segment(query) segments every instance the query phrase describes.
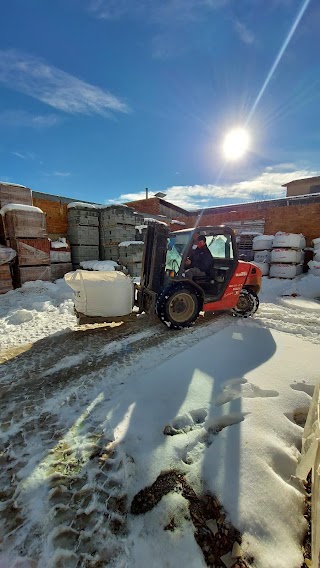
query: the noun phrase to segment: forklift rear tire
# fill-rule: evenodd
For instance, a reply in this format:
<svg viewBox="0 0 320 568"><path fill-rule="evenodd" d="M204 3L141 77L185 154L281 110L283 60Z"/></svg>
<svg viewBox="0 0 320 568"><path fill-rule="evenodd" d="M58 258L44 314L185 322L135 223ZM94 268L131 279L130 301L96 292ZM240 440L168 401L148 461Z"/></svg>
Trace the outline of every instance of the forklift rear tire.
<svg viewBox="0 0 320 568"><path fill-rule="evenodd" d="M157 313L161 321L170 329L176 330L192 326L195 322L199 315L199 302L196 293L183 284L179 286L175 286L168 290L163 291L158 300L157 305Z"/></svg>
<svg viewBox="0 0 320 568"><path fill-rule="evenodd" d="M259 299L256 293L251 290L243 288L240 293L238 302L235 308L232 309L232 312L235 317L239 317L246 318L254 315L258 309L259 305Z"/></svg>

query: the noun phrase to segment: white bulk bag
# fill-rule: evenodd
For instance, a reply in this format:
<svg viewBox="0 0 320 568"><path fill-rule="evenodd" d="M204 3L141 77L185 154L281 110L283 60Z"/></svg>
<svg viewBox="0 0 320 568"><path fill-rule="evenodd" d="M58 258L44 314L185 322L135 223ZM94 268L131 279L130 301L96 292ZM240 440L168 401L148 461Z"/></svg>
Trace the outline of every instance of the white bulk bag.
<svg viewBox="0 0 320 568"><path fill-rule="evenodd" d="M269 263L265 262L262 262L262 263L254 261L253 264L255 265L261 270L262 276L265 276L269 274Z"/></svg>
<svg viewBox="0 0 320 568"><path fill-rule="evenodd" d="M271 257L271 251L269 250L260 250L254 253L254 262L257 263L270 263Z"/></svg>
<svg viewBox="0 0 320 568"><path fill-rule="evenodd" d="M271 263L289 263L298 264L302 261L304 256L303 251L294 249L287 249L281 248L283 249L273 249L271 252Z"/></svg>
<svg viewBox="0 0 320 568"><path fill-rule="evenodd" d="M273 248L293 248L300 249L306 247L306 241L303 235L299 234L288 233L282 232L277 232L274 238L273 243Z"/></svg>
<svg viewBox="0 0 320 568"><path fill-rule="evenodd" d="M256 236L253 240L253 249L254 251L267 250L271 250L272 248L273 241L274 237L274 235L258 235L260 236Z"/></svg>
<svg viewBox="0 0 320 568"><path fill-rule="evenodd" d="M269 275L270 277L281 278L287 278L289 279L294 278L299 275L302 274L303 270L303 266L301 265L287 264L271 264L270 267Z"/></svg>
<svg viewBox="0 0 320 568"><path fill-rule="evenodd" d="M320 251L320 238L313 239L313 242L314 249L315 251L318 250Z"/></svg>
<svg viewBox="0 0 320 568"><path fill-rule="evenodd" d="M308 273L316 276L320 276L320 262L316 261L312 260L314 261L309 261L308 264L309 269Z"/></svg>
<svg viewBox="0 0 320 568"><path fill-rule="evenodd" d="M90 316L115 317L126 315L131 313L134 301L134 287L132 281L125 274L116 271L110 272L98 272L92 271L78 270L75 272L69 273L65 275L65 282L75 291L75 309L80 313Z"/></svg>

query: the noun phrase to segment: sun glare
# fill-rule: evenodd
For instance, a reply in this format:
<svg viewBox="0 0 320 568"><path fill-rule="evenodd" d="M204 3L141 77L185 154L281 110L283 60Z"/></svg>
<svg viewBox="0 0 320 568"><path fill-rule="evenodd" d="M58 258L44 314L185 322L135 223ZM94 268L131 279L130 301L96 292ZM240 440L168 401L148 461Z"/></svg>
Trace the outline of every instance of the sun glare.
<svg viewBox="0 0 320 568"><path fill-rule="evenodd" d="M249 147L250 142L249 135L247 131L241 128L237 128L230 131L226 136L224 140L223 147L223 152L227 160L236 160L241 158L245 154Z"/></svg>

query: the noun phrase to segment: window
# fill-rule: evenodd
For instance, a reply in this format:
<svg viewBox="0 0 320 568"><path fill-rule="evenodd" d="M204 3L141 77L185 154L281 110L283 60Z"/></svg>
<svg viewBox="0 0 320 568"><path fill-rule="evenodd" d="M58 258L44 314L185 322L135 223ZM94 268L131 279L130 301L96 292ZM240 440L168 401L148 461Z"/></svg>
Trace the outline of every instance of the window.
<svg viewBox="0 0 320 568"><path fill-rule="evenodd" d="M207 245L211 253L214 258L218 258L233 259L233 250L232 245L231 236L221 235L214 236L206 236Z"/></svg>

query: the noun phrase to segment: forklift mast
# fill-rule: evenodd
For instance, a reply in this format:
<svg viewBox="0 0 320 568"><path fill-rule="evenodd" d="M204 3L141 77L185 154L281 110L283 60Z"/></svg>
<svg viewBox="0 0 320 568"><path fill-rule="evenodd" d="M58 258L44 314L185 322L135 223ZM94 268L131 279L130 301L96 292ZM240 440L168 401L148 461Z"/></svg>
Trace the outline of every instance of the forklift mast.
<svg viewBox="0 0 320 568"><path fill-rule="evenodd" d="M145 239L144 254L143 254L140 285L136 286L137 291L136 304L139 308L140 312L145 312L150 314L154 314L158 294L164 284L167 246L167 241L169 233L169 229L164 225L157 224L148 226Z"/></svg>
<svg viewBox="0 0 320 568"><path fill-rule="evenodd" d="M141 286L150 291L158 293L163 285L164 281L167 246L167 241L169 233L169 229L164 225L157 224L153 225L149 225L146 232L144 252L142 261L141 280Z"/></svg>

